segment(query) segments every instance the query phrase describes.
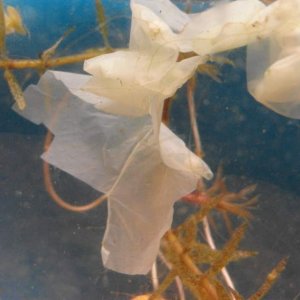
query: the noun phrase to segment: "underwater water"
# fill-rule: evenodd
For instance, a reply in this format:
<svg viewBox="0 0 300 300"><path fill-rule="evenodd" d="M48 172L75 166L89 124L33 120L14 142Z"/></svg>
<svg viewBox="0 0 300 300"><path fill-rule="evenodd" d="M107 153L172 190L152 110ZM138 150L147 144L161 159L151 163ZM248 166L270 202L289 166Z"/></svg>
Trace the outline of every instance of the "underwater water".
<svg viewBox="0 0 300 300"><path fill-rule="evenodd" d="M100 247L105 228L107 213L106 203L87 213L77 214L63 210L52 201L44 188L41 158L46 130L43 126L34 125L11 110L13 101L5 81L1 78L0 86L0 300L34 299L38 300L55 299L77 300L84 299L128 299L139 293L145 293L152 290L150 279L144 276L128 276L109 271L103 267L100 257ZM289 256L288 266L265 299L297 299L300 292L300 259L298 253L300 246L300 121L280 116L254 101L247 91L245 75L245 49L240 49L224 54L234 62L235 68L227 64L221 68L221 83L200 74L196 91L198 122L205 154L205 160L214 172L221 163L230 186L234 191L248 184L257 184L256 192L259 196L258 206L253 212L255 216L240 247L260 252L256 258L234 263L229 269L239 290L247 296L256 290L269 272L281 258ZM18 8L23 17L23 21L30 35L24 36L10 35L7 39L8 56L12 58L37 58L42 51L50 47L69 29L73 28L56 51L57 56L74 54L87 49L104 45L99 33L94 1L26 1L10 0L3 3ZM112 47L125 47L128 43L130 23L129 1L103 1L107 17ZM100 194L92 188L58 169L53 169L52 175L57 191L65 198L78 203L83 199L90 201ZM189 146L193 147L183 87L172 108L171 127ZM23 88L38 79L37 71L23 70L15 73ZM176 203L175 223L185 216L190 207L184 203ZM79 72L83 69L80 62L55 69ZM199 1L194 5L194 9L205 8L208 1ZM221 241L226 237L225 229L216 227ZM169 293L170 299L177 299L172 289Z"/></svg>

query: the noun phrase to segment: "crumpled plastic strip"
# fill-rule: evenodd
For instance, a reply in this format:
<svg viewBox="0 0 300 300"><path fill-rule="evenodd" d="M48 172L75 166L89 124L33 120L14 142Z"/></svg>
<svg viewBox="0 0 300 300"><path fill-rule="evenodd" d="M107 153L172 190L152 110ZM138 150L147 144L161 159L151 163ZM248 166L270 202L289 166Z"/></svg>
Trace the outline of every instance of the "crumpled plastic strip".
<svg viewBox="0 0 300 300"><path fill-rule="evenodd" d="M240 0L218 4L215 6L202 12L190 14L186 14L178 9L170 0L132 0L131 3L132 8L138 5L142 5L146 8L150 9L161 21L168 25L172 31L171 33L164 29L162 30L165 43L176 44L181 52L194 52L200 55L209 55L233 49L244 46L266 34L264 24L260 24L255 21L257 17L266 7L260 0ZM154 26L159 26L157 21Z"/></svg>
<svg viewBox="0 0 300 300"><path fill-rule="evenodd" d="M185 51L193 51L201 55L208 55L226 51L245 46L264 34L264 27L256 23L256 18L259 13L265 9L265 5L260 0L238 0L233 2L221 3L203 12L190 15L191 20L180 34L180 38L184 41L182 48Z"/></svg>
<svg viewBox="0 0 300 300"><path fill-rule="evenodd" d="M192 75L199 63L204 60L199 57L194 57L177 62L178 51L171 59L164 59L158 55L148 54L144 55L138 51L123 51L117 51L111 54L107 54L87 60L84 66L84 70L93 75L89 81L84 85L83 89L97 95L103 96L112 100L110 106L105 102L100 101L96 105L97 108L110 113L132 116L139 116L151 113L151 105L155 102L162 104L165 99L173 95L179 87L181 87Z"/></svg>
<svg viewBox="0 0 300 300"><path fill-rule="evenodd" d="M200 63L204 63L208 58L197 56L178 61L179 49L177 45L166 40L165 37L172 33L171 29L153 12L148 8L142 5L136 4L132 1L132 23L129 50L123 50L93 58L85 61L84 70L93 76L86 82L83 89L96 95L105 97L111 100L99 101L95 106L99 109L108 113L131 116L139 116L150 114L152 118L154 132L158 137L163 105L164 100L174 95L177 89L181 87L192 75Z"/></svg>
<svg viewBox="0 0 300 300"><path fill-rule="evenodd" d="M140 116L148 114L152 117L152 122L155 136L158 138L160 128L161 118L164 100L174 95L177 89L181 87L192 75L200 63L204 63L208 58L197 56L178 61L179 51L178 45L166 40L172 32L168 25L158 16L148 8L133 1L131 2L132 14L132 22L129 49L116 52L93 58L84 62L84 70L92 75L91 79L84 85L83 89L96 95L103 96L109 99L95 104L97 108L108 113L132 116Z"/></svg>
<svg viewBox="0 0 300 300"><path fill-rule="evenodd" d="M300 78L298 70L300 69L300 0L278 0L269 6L259 18L261 21L265 20L265 27L269 30L268 38L260 40L253 44L247 46L247 70L248 90L256 100L279 114L292 118L300 119Z"/></svg>
<svg viewBox="0 0 300 300"><path fill-rule="evenodd" d="M201 177L211 178L212 174L210 170L202 160L186 148L185 144L164 125L160 127L159 139L155 138L151 117L147 115L139 117L131 117L107 114L96 109L92 103L88 103L91 97L90 93L80 90L81 85L88 81L91 76L62 72L47 71L42 77L38 84L29 86L24 93L28 106L22 111L14 108L19 114L38 124L43 123L52 131L55 137L47 152L42 155L43 159L88 184L94 188L108 195L108 221L102 244L102 258L105 266L118 272L130 274L144 274L149 271L156 257L162 235L170 228L173 214L173 205L175 201L195 188L197 180ZM102 97L94 96L93 101L101 101Z"/></svg>
<svg viewBox="0 0 300 300"><path fill-rule="evenodd" d="M169 0L132 0L131 5L134 12L140 5L138 17L153 21L153 29L161 34L160 38L161 44L177 46L180 52L187 52L192 51L203 56L218 53L247 45L247 70L248 90L255 99L274 111L285 116L300 119L300 81L297 70L300 66L300 0L278 0L266 7L260 0L240 0L218 4L212 8L199 13L186 14L181 11ZM148 10L159 19L155 19Z"/></svg>

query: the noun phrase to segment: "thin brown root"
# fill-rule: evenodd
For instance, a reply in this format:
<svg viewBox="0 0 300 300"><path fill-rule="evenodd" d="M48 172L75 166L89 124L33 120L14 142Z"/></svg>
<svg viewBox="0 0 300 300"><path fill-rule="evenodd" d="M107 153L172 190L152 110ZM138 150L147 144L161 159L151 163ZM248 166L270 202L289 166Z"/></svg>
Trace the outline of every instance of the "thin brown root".
<svg viewBox="0 0 300 300"><path fill-rule="evenodd" d="M190 123L193 134L194 141L195 145L195 154L200 157L203 157L204 155L202 148L202 144L201 142L200 135L197 123L196 108L195 106L194 93L196 86L196 79L197 78L193 77L188 81L187 86L187 95L188 105L190 117Z"/></svg>
<svg viewBox="0 0 300 300"><path fill-rule="evenodd" d="M44 161L43 166L43 170L44 182L46 190L49 194L54 202L63 208L70 211L74 212L78 212L80 213L88 211L96 207L102 203L103 201L107 199L107 195L102 195L93 201L88 204L84 205L73 205L67 202L60 197L57 193L55 189L51 178L50 167L48 163ZM52 135L50 131L48 131L46 136L44 145L44 149L48 149L52 139Z"/></svg>

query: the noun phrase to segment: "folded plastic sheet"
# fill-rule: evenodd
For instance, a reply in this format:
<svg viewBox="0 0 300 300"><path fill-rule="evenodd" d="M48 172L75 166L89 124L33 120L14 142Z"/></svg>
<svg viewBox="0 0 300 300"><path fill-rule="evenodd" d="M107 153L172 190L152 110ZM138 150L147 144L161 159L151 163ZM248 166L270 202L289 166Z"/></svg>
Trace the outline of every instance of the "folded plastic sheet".
<svg viewBox="0 0 300 300"><path fill-rule="evenodd" d="M256 23L256 16L266 7L261 1L255 0L238 0L233 2L221 3L203 12L190 15L191 20L184 29L180 35L181 38L187 42L183 46L185 51L193 51L201 55L213 54L233 49L244 46L255 40L264 33L264 28Z"/></svg>
<svg viewBox="0 0 300 300"><path fill-rule="evenodd" d="M168 55L168 49L173 49L172 54L175 49L178 54L179 50L176 40L177 35L173 31L169 23L165 22L163 16L171 16L173 19L166 18L177 27L183 28L181 18L187 14L180 14L180 10L174 5L166 1L159 1L154 3L151 1L140 1L132 0L131 3L132 18L131 23L131 29L129 47L132 50L150 53L160 56L160 52L165 52L165 55ZM170 10L167 10L164 4L165 2ZM173 11L179 12L178 18L175 18L177 14ZM150 4L150 7L146 6Z"/></svg>
<svg viewBox="0 0 300 300"><path fill-rule="evenodd" d="M159 139L154 136L151 117L147 115L140 117L132 117L113 115L104 113L95 108L92 103L102 101L102 98L80 90L82 84L89 80L89 76L62 72L47 71L42 77L38 84L29 86L25 92L27 107L22 111L14 108L18 113L37 124L43 123L52 131L55 137L47 152L42 155L43 159L88 184L94 188L108 195L108 217L106 229L102 244L102 256L103 262L106 267L119 272L130 274L143 274L148 272L156 257L162 235L170 228L173 214L173 205L176 200L194 189L197 181L200 177L211 178L211 172L205 163L186 148L185 144L164 125L160 127Z"/></svg>
<svg viewBox="0 0 300 300"><path fill-rule="evenodd" d="M148 8L133 1L131 2L132 14L132 20L129 50L123 50L93 58L85 61L84 70L93 76L85 83L83 89L96 95L106 97L112 101L102 101L96 104L95 107L108 113L131 116L142 116L148 114L152 117L152 122L155 135L158 137L160 128L162 111L164 100L174 95L177 89L181 87L192 75L200 63L204 63L208 58L197 56L178 61L179 51L178 45L169 41L168 38L170 34L174 35L168 25L158 16ZM163 2L165 1L160 1L157 5Z"/></svg>
<svg viewBox="0 0 300 300"><path fill-rule="evenodd" d="M148 8L132 1L131 5L132 9L132 20L129 49L104 55L85 61L84 70L93 76L85 85L84 89L95 94L108 97L114 101L116 107L109 109L104 108L106 112L130 115L141 115L149 113L151 104L154 98L158 101L163 101L168 97L172 96L179 87L183 85L192 74L200 63L204 63L206 59L198 57L194 57L182 60L178 62L179 49L178 45L173 43L167 39L172 32L171 28L153 12ZM103 106L99 105L97 107L103 110ZM120 110L120 105L124 110L124 112Z"/></svg>
<svg viewBox="0 0 300 300"><path fill-rule="evenodd" d="M133 11L135 6L140 5L150 10L160 19L160 23L155 21L154 25L163 29L162 22L166 24L172 31L171 33L164 29L162 31L165 44L176 44L181 52L194 52L200 55L208 55L233 49L244 46L260 37L265 35L265 29L263 25L256 22L257 16L265 9L265 5L259 0L240 0L229 2L221 3L211 8L199 13L187 14L181 11L169 0L162 0L158 1L152 0L132 0L131 5Z"/></svg>
<svg viewBox="0 0 300 300"><path fill-rule="evenodd" d="M134 116L140 116L150 113L153 102L158 102L162 104L165 99L173 95L179 87L181 87L193 73L201 61L204 61L199 57L194 57L177 62L178 51L170 58L164 59L158 55L151 53L144 55L140 51L117 51L111 54L107 54L87 60L84 66L84 70L93 75L84 86L84 90L88 91L96 95L105 96L112 100L111 106L104 106L102 101L95 105L97 108L110 113Z"/></svg>
<svg viewBox="0 0 300 300"><path fill-rule="evenodd" d="M131 0L131 7L133 11L133 7L138 4L148 8L155 14L161 18L163 22L165 22L173 31L178 33L181 32L190 20L189 16L170 1L168 0Z"/></svg>
<svg viewBox="0 0 300 300"><path fill-rule="evenodd" d="M265 19L265 26L269 32L268 37L248 46L247 49L247 71L248 89L255 99L276 112L285 116L293 118L300 118L300 78L299 74L300 64L300 0L278 0L269 6L260 17L260 20Z"/></svg>
<svg viewBox="0 0 300 300"><path fill-rule="evenodd" d="M177 61L180 50L197 51L201 54L209 54L219 51L223 51L243 45L249 41L250 29L254 27L249 25L255 14L265 6L261 2L254 0L239 0L215 7L202 13L188 15L178 9L172 2L165 0L155 1L131 0L132 22L129 49L116 52L87 60L83 69L93 76L84 84L84 89L99 96L103 96L111 100L102 101L96 104L97 108L109 113L132 116L141 116L147 114L152 116L155 133L158 134L161 114L164 100L174 94L176 90L184 84L193 73L199 64L206 62L207 56L197 56ZM240 28L231 36L225 35L224 28L233 28ZM199 42L198 48L203 46L205 50L196 50L194 46ZM247 28L248 32L238 31L242 28Z"/></svg>
<svg viewBox="0 0 300 300"><path fill-rule="evenodd" d="M168 0L155 1L151 0L131 0L132 11L139 10L139 19L147 20L149 25L152 19L156 33L161 34L160 41L164 41L166 45L176 45L181 52L193 51L200 55L214 54L247 45L247 67L248 89L255 99L278 113L293 118L300 118L300 81L297 70L300 66L300 0L278 0L266 7L260 0L240 0L218 4L212 8L195 14L185 14ZM167 24L168 30L164 28Z"/></svg>

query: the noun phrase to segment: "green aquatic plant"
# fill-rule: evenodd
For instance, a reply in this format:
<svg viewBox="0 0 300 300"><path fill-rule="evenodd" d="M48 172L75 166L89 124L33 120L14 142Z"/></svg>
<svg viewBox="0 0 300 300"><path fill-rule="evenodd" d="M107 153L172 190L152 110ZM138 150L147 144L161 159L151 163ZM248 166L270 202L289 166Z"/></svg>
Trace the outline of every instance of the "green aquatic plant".
<svg viewBox="0 0 300 300"><path fill-rule="evenodd" d="M15 33L24 34L27 32L23 23L22 18L18 11L14 7L8 6L6 14L3 5L3 1L0 0L0 58L1 56L0 64L0 68L4 69L4 74L6 82L7 82L12 95L17 104L20 109L24 109L26 105L26 102L23 96L22 90L12 71L14 69L36 69L38 72L47 70L48 68L71 64L99 55L110 52L111 50L107 48L93 49L87 49L87 51L79 54L62 57L52 57L64 37L60 38L56 43L42 53L41 57L37 59L12 59L7 56L6 49L6 35ZM50 51L52 55L48 55Z"/></svg>
<svg viewBox="0 0 300 300"><path fill-rule="evenodd" d="M245 233L249 221L253 216L248 209L256 202L256 198L248 195L254 192L254 185L234 193L229 191L219 172L210 188L202 178L211 179L211 172L202 159L204 155L197 123L194 94L197 83L195 72L204 73L220 82L218 69L207 62L232 63L219 57L218 53L244 46L248 46L248 58L249 90L257 100L278 112L291 117L298 117L297 100L291 96L286 99L281 96L286 92L297 89L297 81L290 60L298 62L298 17L299 9L297 0L279 0L267 8L261 1L237 0L191 16L181 11L169 1L131 0L133 15L129 48L125 50L111 49L108 37L105 15L101 1L95 1L100 32L103 37L104 45L101 49L64 57L55 57L56 49L63 41L63 37L47 49L39 59L27 60L14 60L6 56L5 36L10 25L5 26L4 11L0 0L0 67L4 69L4 77L17 104L15 111L37 124L44 123L54 135L53 142L49 132L45 140L44 167L45 184L52 198L64 208L77 212L87 211L108 200L109 218L102 246L102 258L106 267L129 274L143 274L148 272L155 261L161 240L160 256L169 272L161 283L157 283L153 293L138 296L133 299L163 299L163 293L173 282L177 282L179 298L184 299L184 289L188 290L196 299L243 299L236 289L226 268L231 262L255 256L255 252L238 250L238 246ZM50 174L48 162L64 170L105 194L89 204L78 207L68 203L56 193ZM170 107L177 89L182 86L187 81L187 102L195 146L195 155L167 126ZM216 249L209 223L213 212L221 213L232 235L221 249ZM199 210L193 213L180 225L170 230L173 205L178 198L199 205ZM34 68L43 74L38 84L27 88L24 95L12 71L24 68ZM259 290L248 299L262 299L285 268L286 259L282 259L269 274ZM273 60L259 66L259 70L251 70L253 59L265 56L265 48L261 41L274 44L274 40L282 41ZM52 67L76 62L86 60L84 68L90 75L45 70ZM243 218L244 222L234 230L228 216ZM284 72L285 76L292 75L292 83L280 79L279 72ZM206 240L199 241L199 229L202 225ZM287 16L296 6L296 10L291 21ZM45 90L50 91L49 98L44 98ZM74 160L65 160L66 152ZM226 17L217 18L221 12Z"/></svg>
<svg viewBox="0 0 300 300"><path fill-rule="evenodd" d="M14 33L25 34L26 32L20 15L16 9L12 6L8 6L6 11L4 11L2 1L0 1L0 56L4 62L6 59L6 35ZM25 102L22 91L14 75L8 66L4 68L4 76L8 84L10 90L20 109L25 108Z"/></svg>

